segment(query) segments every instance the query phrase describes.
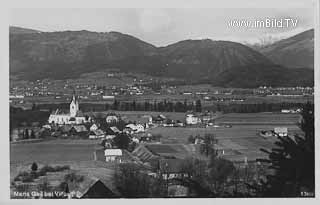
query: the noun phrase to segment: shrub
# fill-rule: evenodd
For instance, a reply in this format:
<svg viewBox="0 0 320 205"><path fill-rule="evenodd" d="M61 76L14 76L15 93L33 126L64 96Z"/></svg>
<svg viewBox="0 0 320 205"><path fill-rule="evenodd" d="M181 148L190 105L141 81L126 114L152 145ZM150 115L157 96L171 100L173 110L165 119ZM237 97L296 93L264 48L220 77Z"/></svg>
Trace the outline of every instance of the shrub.
<svg viewBox="0 0 320 205"><path fill-rule="evenodd" d="M67 183L68 181L72 182L82 182L84 179L84 177L80 175L78 175L74 173L70 173L70 174L65 175L64 179Z"/></svg>
<svg viewBox="0 0 320 205"><path fill-rule="evenodd" d="M37 172L38 166L36 162L35 162L33 162L31 166L31 170L35 172L36 170Z"/></svg>
<svg viewBox="0 0 320 205"><path fill-rule="evenodd" d="M53 167L46 165L43 167L42 167L40 171L45 172L43 173L50 172L54 172L55 170Z"/></svg>
<svg viewBox="0 0 320 205"><path fill-rule="evenodd" d="M26 176L23 176L22 178L22 182L33 182L34 180L34 178L30 175Z"/></svg>

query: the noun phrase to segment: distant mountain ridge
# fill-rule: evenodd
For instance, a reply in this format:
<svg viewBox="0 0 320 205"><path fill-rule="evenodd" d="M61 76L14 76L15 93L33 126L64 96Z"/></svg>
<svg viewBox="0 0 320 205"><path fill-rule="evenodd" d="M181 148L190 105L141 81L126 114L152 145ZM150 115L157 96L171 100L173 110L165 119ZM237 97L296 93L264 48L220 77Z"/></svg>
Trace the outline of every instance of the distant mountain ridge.
<svg viewBox="0 0 320 205"><path fill-rule="evenodd" d="M314 29L309 30L305 31L289 38L284 39L276 42L268 46L261 48L259 51L275 63L281 65L291 68L307 68L314 69Z"/></svg>
<svg viewBox="0 0 320 205"><path fill-rule="evenodd" d="M10 26L9 29L9 33L12 34L22 34L33 33L37 33L42 32L37 30L24 28L14 26Z"/></svg>
<svg viewBox="0 0 320 205"><path fill-rule="evenodd" d="M110 68L117 68L124 72L137 72L150 74L150 75L174 77L188 80L194 82L211 82L215 84L220 81L220 86L229 85L222 79L228 79L228 76L232 75L238 67L251 69L240 69L249 76L257 71L262 67L261 72L267 72L268 67L279 71L273 73L285 72L290 76L289 70L282 67L274 66L274 63L262 54L242 44L228 41L214 41L209 39L199 40L185 40L163 47L157 47L132 36L116 32L65 31L60 32L40 32L18 33L10 33L10 74L23 79L31 80L45 78L53 78L57 79L70 78L75 78L84 73L100 71ZM240 87L249 85L247 83L238 83ZM278 75L273 78L282 78ZM261 82L257 80L257 86ZM248 78L249 81L255 78ZM264 74L259 74L260 78ZM296 83L291 81L292 85Z"/></svg>

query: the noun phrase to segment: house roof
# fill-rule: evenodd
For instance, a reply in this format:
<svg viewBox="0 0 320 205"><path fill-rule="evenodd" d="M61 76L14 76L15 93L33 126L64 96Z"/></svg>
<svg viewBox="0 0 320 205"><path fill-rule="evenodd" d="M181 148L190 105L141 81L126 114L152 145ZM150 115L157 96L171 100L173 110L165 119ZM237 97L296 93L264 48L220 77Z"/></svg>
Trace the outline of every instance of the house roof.
<svg viewBox="0 0 320 205"><path fill-rule="evenodd" d="M85 117L85 116L82 111L79 110L76 115L76 117Z"/></svg>
<svg viewBox="0 0 320 205"><path fill-rule="evenodd" d="M76 132L86 132L87 130L87 128L83 125L75 125L71 128L74 128Z"/></svg>
<svg viewBox="0 0 320 205"><path fill-rule="evenodd" d="M116 133L120 133L120 131L117 127L113 126L109 128L111 129L111 130Z"/></svg>
<svg viewBox="0 0 320 205"><path fill-rule="evenodd" d="M72 126L70 125L64 125L60 127L59 126L59 130L61 130L61 132L69 132L71 130Z"/></svg>
<svg viewBox="0 0 320 205"><path fill-rule="evenodd" d="M288 132L288 128L286 127L275 127L274 130L274 132L279 133L287 133Z"/></svg>
<svg viewBox="0 0 320 205"><path fill-rule="evenodd" d="M107 149L104 151L105 155L106 156L122 156L122 150L120 149Z"/></svg>
<svg viewBox="0 0 320 205"><path fill-rule="evenodd" d="M189 144L190 145L178 144L141 144L131 153L138 157L143 161L147 161L162 158L170 158L183 159L189 156L191 156L198 155L200 152L199 145Z"/></svg>
<svg viewBox="0 0 320 205"><path fill-rule="evenodd" d="M94 130L90 132L90 135L94 135L99 136L100 135L104 135L104 132L100 129L96 129L98 130Z"/></svg>

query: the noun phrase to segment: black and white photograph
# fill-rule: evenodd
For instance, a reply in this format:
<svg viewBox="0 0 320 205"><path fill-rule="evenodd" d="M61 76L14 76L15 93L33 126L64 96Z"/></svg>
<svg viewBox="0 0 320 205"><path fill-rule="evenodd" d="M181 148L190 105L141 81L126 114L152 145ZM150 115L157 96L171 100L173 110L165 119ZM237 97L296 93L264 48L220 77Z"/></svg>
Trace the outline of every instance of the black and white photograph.
<svg viewBox="0 0 320 205"><path fill-rule="evenodd" d="M2 136L8 149L9 167L9 180L2 183L9 188L10 200L49 199L114 199L245 198L316 198L316 187L315 98L315 76L317 67L315 50L320 48L315 44L318 10L318 1L308 0L299 7L278 1L268 6L245 7L247 0L243 0L243 5L222 8L213 6L162 8L141 7L133 8L105 8L99 7L75 8L10 8L8 12L8 77L8 100L9 126L1 129L8 130L9 136Z"/></svg>

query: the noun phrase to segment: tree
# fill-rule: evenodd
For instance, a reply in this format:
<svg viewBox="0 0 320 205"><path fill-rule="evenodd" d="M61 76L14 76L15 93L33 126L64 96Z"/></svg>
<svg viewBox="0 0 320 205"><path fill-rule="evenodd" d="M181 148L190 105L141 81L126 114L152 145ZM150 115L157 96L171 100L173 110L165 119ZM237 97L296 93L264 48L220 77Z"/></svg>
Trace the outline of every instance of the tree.
<svg viewBox="0 0 320 205"><path fill-rule="evenodd" d="M191 134L188 138L188 143L193 144L195 143L195 136L194 138Z"/></svg>
<svg viewBox="0 0 320 205"><path fill-rule="evenodd" d="M33 162L31 166L31 170L34 172L37 171L38 167L37 163L35 162Z"/></svg>
<svg viewBox="0 0 320 205"><path fill-rule="evenodd" d="M164 192L162 188L161 182L158 181L162 179L153 179L145 173L143 169L136 164L131 164L125 163L127 164L119 164L116 168L115 177L114 177L117 188L119 190L123 197L128 198L144 198L154 196L161 197Z"/></svg>
<svg viewBox="0 0 320 205"><path fill-rule="evenodd" d="M252 187L256 192L257 195L271 197L296 197L303 196L300 194L306 193L310 196L314 195L315 181L315 170L314 139L314 108L311 103L307 103L303 108L301 113L302 119L300 123L300 126L305 136L300 136L296 135L293 139L287 136L283 137L278 137L278 141L274 144L278 146L270 151L262 149L265 152L269 154L269 159L261 159L260 161L270 164L269 168L275 173L273 174L267 175L267 181L261 181L261 185Z"/></svg>
<svg viewBox="0 0 320 205"><path fill-rule="evenodd" d="M34 130L31 130L30 138L34 139L35 137L35 135Z"/></svg>
<svg viewBox="0 0 320 205"><path fill-rule="evenodd" d="M128 149L130 141L130 139L128 135L124 133L119 133L121 134L117 134L116 137L113 138L113 145L114 145L120 149Z"/></svg>
<svg viewBox="0 0 320 205"><path fill-rule="evenodd" d="M200 147L200 152L206 156L208 157L209 156L213 154L214 155L216 155L216 152L214 148L214 144L218 143L217 142L217 140L216 140L214 135L212 134L205 134L204 139L203 145L202 143Z"/></svg>
<svg viewBox="0 0 320 205"><path fill-rule="evenodd" d="M195 109L196 112L201 112L202 110L201 100L198 99L196 102Z"/></svg>
<svg viewBox="0 0 320 205"><path fill-rule="evenodd" d="M208 177L211 184L213 188L214 192L218 193L218 194L223 192L224 188L223 184L227 181L228 177L231 177L236 169L231 161L222 158L218 158L214 156L216 155L211 155L208 167L209 169Z"/></svg>
<svg viewBox="0 0 320 205"><path fill-rule="evenodd" d="M24 136L24 139L29 139L29 130L27 129L26 128L24 134L25 132Z"/></svg>

